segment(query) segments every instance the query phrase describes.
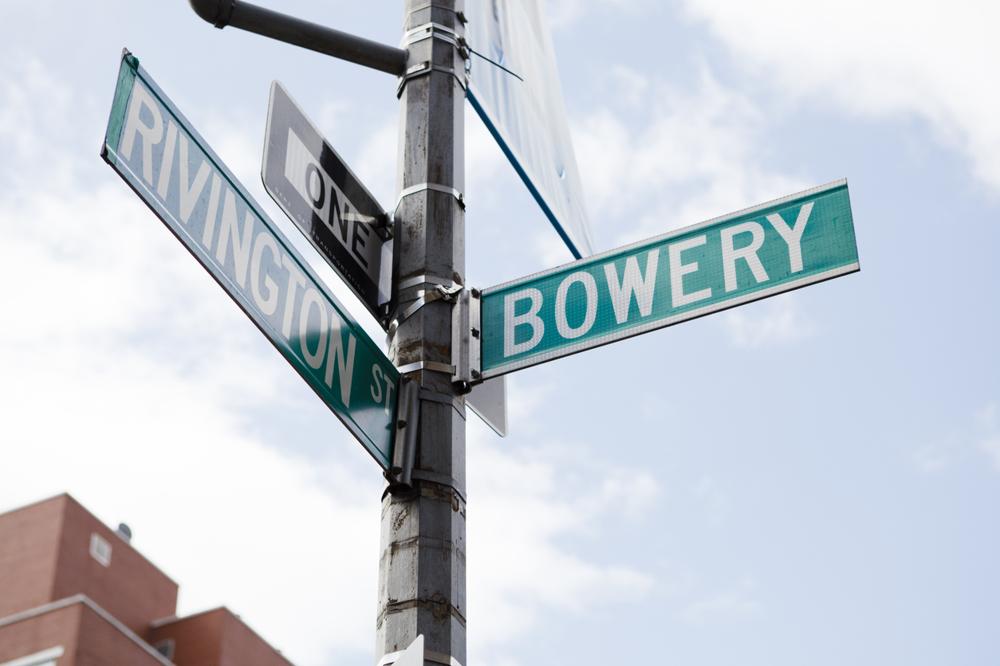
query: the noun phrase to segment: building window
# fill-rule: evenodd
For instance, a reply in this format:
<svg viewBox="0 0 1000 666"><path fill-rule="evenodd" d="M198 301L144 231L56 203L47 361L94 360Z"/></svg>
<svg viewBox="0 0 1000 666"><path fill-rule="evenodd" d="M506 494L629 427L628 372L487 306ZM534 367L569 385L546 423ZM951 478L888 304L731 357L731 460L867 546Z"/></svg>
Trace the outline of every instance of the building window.
<svg viewBox="0 0 1000 666"><path fill-rule="evenodd" d="M0 666L57 666L57 659L65 654L63 647L58 646L30 655L2 663L0 663Z"/></svg>
<svg viewBox="0 0 1000 666"><path fill-rule="evenodd" d="M101 564L106 567L110 566L112 553L112 549L111 544L99 535L93 532L90 542L90 555Z"/></svg>

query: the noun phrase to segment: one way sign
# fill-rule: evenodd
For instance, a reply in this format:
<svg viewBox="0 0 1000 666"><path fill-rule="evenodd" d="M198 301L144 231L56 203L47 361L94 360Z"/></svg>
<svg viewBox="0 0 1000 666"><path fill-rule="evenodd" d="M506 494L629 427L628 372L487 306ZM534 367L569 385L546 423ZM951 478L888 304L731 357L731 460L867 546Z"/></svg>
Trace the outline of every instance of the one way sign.
<svg viewBox="0 0 1000 666"><path fill-rule="evenodd" d="M271 88L262 170L264 188L379 321L384 322L383 304L389 302L392 261L392 242L388 238L386 213L337 153L291 99L283 87L275 80Z"/></svg>

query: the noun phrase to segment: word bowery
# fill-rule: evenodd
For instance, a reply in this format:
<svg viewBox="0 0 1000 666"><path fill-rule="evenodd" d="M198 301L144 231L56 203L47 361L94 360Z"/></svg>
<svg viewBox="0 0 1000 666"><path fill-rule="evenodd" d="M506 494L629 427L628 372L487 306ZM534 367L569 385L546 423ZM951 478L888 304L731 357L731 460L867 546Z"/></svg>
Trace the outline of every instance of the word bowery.
<svg viewBox="0 0 1000 666"><path fill-rule="evenodd" d="M566 265L484 291L482 306L482 376L494 376L858 270L858 258L846 180L838 182Z"/></svg>

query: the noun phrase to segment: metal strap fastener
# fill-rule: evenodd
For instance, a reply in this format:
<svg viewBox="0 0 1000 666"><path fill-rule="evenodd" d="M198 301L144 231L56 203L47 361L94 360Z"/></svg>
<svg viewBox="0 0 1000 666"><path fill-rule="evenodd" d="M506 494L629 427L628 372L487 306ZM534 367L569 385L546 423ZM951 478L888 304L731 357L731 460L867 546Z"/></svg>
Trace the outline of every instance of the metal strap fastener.
<svg viewBox="0 0 1000 666"><path fill-rule="evenodd" d="M452 280L431 275L417 275L403 280L399 282L396 288L397 298L406 290L415 287L421 287L427 285L439 286L443 287L450 288L455 284ZM390 304L386 303L383 307L385 308L385 321L382 325L388 330L394 332L395 328L390 329L392 322L392 318L388 317ZM421 291L417 291L416 298L426 294ZM400 299L403 303L412 303L413 299L404 300ZM405 319L405 317L397 323L396 327Z"/></svg>
<svg viewBox="0 0 1000 666"><path fill-rule="evenodd" d="M400 45L402 49L407 49L414 44L431 39L437 39L452 45L465 61L469 61L471 51L465 39L453 29L439 23L431 22L405 32ZM467 63L466 72L470 69Z"/></svg>
<svg viewBox="0 0 1000 666"><path fill-rule="evenodd" d="M399 325L408 319L426 304L443 299L436 288L433 290L417 290L416 297L390 324L388 333L391 335L397 330Z"/></svg>
<svg viewBox="0 0 1000 666"><path fill-rule="evenodd" d="M426 284L439 285L449 287L454 284L452 280L430 275L419 275L400 281L397 286L397 290L401 291L408 288L416 286L421 286Z"/></svg>
<svg viewBox="0 0 1000 666"><path fill-rule="evenodd" d="M399 325L404 322L426 304L440 300L454 303L458 294L463 290L463 286L458 284L452 284L448 285L438 285L432 290L420 290L416 292L416 299L410 303L402 313L398 315L390 324L388 332L390 336L394 334Z"/></svg>
<svg viewBox="0 0 1000 666"><path fill-rule="evenodd" d="M463 193L452 187L447 186L435 183L419 183L406 188L401 191L398 197L394 212L398 209L403 199L418 193L425 191L434 191L452 195L456 200L464 212L466 206Z"/></svg>
<svg viewBox="0 0 1000 666"><path fill-rule="evenodd" d="M437 473L431 471L414 468L412 472L411 480L424 481L440 487L440 489L426 488L424 494L429 497L433 497L440 500L448 500L456 511L461 510L468 502L464 490L459 488L457 480L450 475Z"/></svg>
<svg viewBox="0 0 1000 666"><path fill-rule="evenodd" d="M445 394L425 388L421 388L419 394L419 400L433 402L446 405L450 405L463 420L466 420L466 412L463 400L457 396Z"/></svg>
<svg viewBox="0 0 1000 666"><path fill-rule="evenodd" d="M458 660L451 656L424 649L424 661L445 666L463 666ZM403 655L405 651L399 651L387 654L375 665L377 666L389 666L395 663L397 659Z"/></svg>
<svg viewBox="0 0 1000 666"><path fill-rule="evenodd" d="M436 38L443 40L456 45L460 37L456 30L444 25L434 22L430 22L416 27L405 32L401 41L401 47L406 47L413 44L427 39Z"/></svg>
<svg viewBox="0 0 1000 666"><path fill-rule="evenodd" d="M433 64L429 61L425 61L409 67L400 77L397 89L397 98L401 97L403 90L408 82L413 79L428 75L435 70L453 76L463 91L467 91L468 87L467 73L464 69L460 72L453 68L440 65Z"/></svg>
<svg viewBox="0 0 1000 666"><path fill-rule="evenodd" d="M397 367L399 374L407 374L413 372L425 370L447 373L454 373L454 366L440 362L430 361L419 361Z"/></svg>

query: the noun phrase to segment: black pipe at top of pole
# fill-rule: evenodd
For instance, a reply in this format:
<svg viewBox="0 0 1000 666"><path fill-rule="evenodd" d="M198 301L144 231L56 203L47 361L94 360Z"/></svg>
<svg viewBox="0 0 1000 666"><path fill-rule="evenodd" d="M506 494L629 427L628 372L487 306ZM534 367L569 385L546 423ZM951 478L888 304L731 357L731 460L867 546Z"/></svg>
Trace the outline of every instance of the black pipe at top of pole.
<svg viewBox="0 0 1000 666"><path fill-rule="evenodd" d="M407 51L326 27L238 0L189 0L192 9L203 19L219 28L231 26L395 75L402 75L406 69Z"/></svg>

